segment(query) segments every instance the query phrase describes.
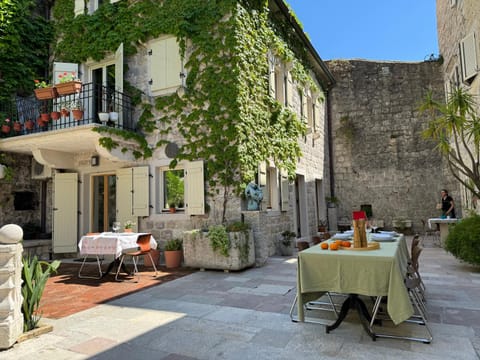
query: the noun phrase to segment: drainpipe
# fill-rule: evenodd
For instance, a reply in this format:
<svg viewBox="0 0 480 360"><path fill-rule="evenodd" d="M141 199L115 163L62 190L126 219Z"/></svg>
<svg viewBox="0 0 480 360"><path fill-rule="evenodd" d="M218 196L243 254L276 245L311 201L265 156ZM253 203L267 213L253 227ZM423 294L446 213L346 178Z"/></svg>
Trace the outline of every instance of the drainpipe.
<svg viewBox="0 0 480 360"><path fill-rule="evenodd" d="M330 192L330 197L335 197L335 183L334 176L333 155L332 122L331 118L332 116L331 102L330 91L327 91L326 95L327 109L327 130L328 146L329 170Z"/></svg>

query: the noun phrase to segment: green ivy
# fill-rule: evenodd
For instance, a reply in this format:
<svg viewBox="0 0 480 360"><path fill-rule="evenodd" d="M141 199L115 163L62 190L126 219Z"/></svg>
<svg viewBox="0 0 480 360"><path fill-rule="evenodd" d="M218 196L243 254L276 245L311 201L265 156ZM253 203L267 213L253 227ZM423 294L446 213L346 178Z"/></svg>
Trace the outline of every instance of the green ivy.
<svg viewBox="0 0 480 360"><path fill-rule="evenodd" d="M180 97L177 93L156 98L154 104L144 103L138 126L145 134L158 130L162 138L156 145L164 145L172 131L177 131L185 138L178 155L170 164L173 168L179 161L204 159L211 189L223 188L225 210L221 221L225 221L226 203L231 195L242 193L246 184L254 180L259 163L271 158L279 168L287 170L290 178L294 178L297 160L302 154L297 140L306 133L305 125L292 110L286 108L273 99L269 93L269 71L267 57L271 50L286 63L292 64L292 75L295 80L318 93L318 88L309 76L304 46L294 35L290 25L269 12L267 0L220 0L216 1L180 0L166 0L159 4L157 0L125 1L102 4L95 13L73 16L73 0L56 0L54 8L58 41L55 50L55 58L62 61L83 62L90 58L101 60L107 54L113 52L123 41L125 57L136 53L138 45L163 34L176 35L183 53L186 49L186 40L191 44L191 52L185 65L188 73L185 92ZM153 152L138 138L140 155L147 159ZM118 142L104 138L100 143L108 148L119 146ZM157 119L153 107L162 115ZM99 132L110 131L100 127ZM124 132L115 135L127 136Z"/></svg>

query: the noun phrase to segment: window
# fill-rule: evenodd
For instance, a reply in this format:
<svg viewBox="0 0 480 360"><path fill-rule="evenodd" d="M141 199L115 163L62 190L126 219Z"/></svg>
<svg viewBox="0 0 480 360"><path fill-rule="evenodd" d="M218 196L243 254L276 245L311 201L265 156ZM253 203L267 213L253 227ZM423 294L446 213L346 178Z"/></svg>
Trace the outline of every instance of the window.
<svg viewBox="0 0 480 360"><path fill-rule="evenodd" d="M183 210L185 201L184 186L184 169L178 170L167 170L163 171L163 188L165 188L163 201L164 209L169 208L174 208Z"/></svg>
<svg viewBox="0 0 480 360"><path fill-rule="evenodd" d="M151 92L153 96L161 95L174 92L181 86L185 76L179 47L175 37L169 37L167 38L159 39L155 40L150 43L149 58Z"/></svg>
<svg viewBox="0 0 480 360"><path fill-rule="evenodd" d="M476 76L478 70L477 65L476 42L476 38L474 33L471 33L462 40L460 44L460 56L462 69L463 79L465 81L471 81L472 78Z"/></svg>
<svg viewBox="0 0 480 360"><path fill-rule="evenodd" d="M94 12L102 5L110 2L111 3L115 3L119 1L120 0L90 0L86 2L84 1L86 0L75 0L74 6L74 12L75 16L84 14L85 8L87 9L87 13L90 14Z"/></svg>
<svg viewBox="0 0 480 360"><path fill-rule="evenodd" d="M170 206L174 205L175 209L182 211L189 215L201 215L205 213L204 196L204 186L203 161L196 161L180 165L173 169L166 166L158 168L157 173L158 180L157 195L157 213L163 213L169 210Z"/></svg>

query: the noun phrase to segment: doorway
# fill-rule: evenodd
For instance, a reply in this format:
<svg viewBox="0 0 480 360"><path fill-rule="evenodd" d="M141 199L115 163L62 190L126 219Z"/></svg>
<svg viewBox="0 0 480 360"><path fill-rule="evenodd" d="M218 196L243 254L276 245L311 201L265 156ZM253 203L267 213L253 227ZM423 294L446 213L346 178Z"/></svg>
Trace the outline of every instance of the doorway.
<svg viewBox="0 0 480 360"><path fill-rule="evenodd" d="M91 214L92 214L90 231L95 232L101 232L110 231L112 223L116 220L116 174L105 174L103 175L96 175L92 176L92 209Z"/></svg>
<svg viewBox="0 0 480 360"><path fill-rule="evenodd" d="M97 114L100 112L107 112L114 111L115 95L115 64L110 64L92 70L92 80L94 92L93 109L93 113Z"/></svg>

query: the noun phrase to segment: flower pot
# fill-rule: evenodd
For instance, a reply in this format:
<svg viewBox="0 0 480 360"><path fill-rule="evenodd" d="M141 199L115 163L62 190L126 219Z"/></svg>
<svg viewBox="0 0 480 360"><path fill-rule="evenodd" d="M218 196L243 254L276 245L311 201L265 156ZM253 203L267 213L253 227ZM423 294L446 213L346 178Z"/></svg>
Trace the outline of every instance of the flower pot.
<svg viewBox="0 0 480 360"><path fill-rule="evenodd" d="M124 231L126 233L132 233L133 231L133 229L129 228L125 228Z"/></svg>
<svg viewBox="0 0 480 360"><path fill-rule="evenodd" d="M159 263L160 255L160 250L155 249L151 249L150 252L150 254L153 260L153 262L155 265L156 267ZM144 266L149 267L153 267L152 260L151 262L150 256L146 255L144 257Z"/></svg>
<svg viewBox="0 0 480 360"><path fill-rule="evenodd" d="M119 116L118 112L111 112L110 111L109 116L110 121L114 121L114 122L118 121L119 117Z"/></svg>
<svg viewBox="0 0 480 360"><path fill-rule="evenodd" d="M83 118L83 110L76 109L72 109L71 111L73 116L75 120L82 120Z"/></svg>
<svg viewBox="0 0 480 360"><path fill-rule="evenodd" d="M36 89L34 90L36 98L39 100L47 100L56 98L58 95L56 89L53 87L48 87L46 88L42 88Z"/></svg>
<svg viewBox="0 0 480 360"><path fill-rule="evenodd" d="M48 119L46 122L41 116L37 118L37 124L39 127L43 127L47 125L48 123Z"/></svg>
<svg viewBox="0 0 480 360"><path fill-rule="evenodd" d="M60 119L61 113L58 111L52 111L50 115L52 119L52 120L56 121L56 120Z"/></svg>
<svg viewBox="0 0 480 360"><path fill-rule="evenodd" d="M10 132L11 128L11 126L9 125L2 125L1 130L2 132L7 134L8 133Z"/></svg>
<svg viewBox="0 0 480 360"><path fill-rule="evenodd" d="M177 250L173 251L164 251L165 259L165 266L168 268L175 268L180 267L182 259L183 251L181 250Z"/></svg>
<svg viewBox="0 0 480 360"><path fill-rule="evenodd" d="M19 122L14 122L13 126L14 130L14 131L18 132L21 132L23 128L23 124Z"/></svg>
<svg viewBox="0 0 480 360"><path fill-rule="evenodd" d="M170 207L169 210L170 213L176 213L176 208L174 207Z"/></svg>
<svg viewBox="0 0 480 360"><path fill-rule="evenodd" d="M40 116L41 120L46 123L50 120L50 114L46 113L41 113Z"/></svg>
<svg viewBox="0 0 480 360"><path fill-rule="evenodd" d="M59 83L55 85L56 90L59 95L62 96L73 94L81 91L82 83L81 81L71 81L69 82L63 83Z"/></svg>
<svg viewBox="0 0 480 360"><path fill-rule="evenodd" d="M64 108L62 108L60 112L62 117L64 117L64 118L68 116L69 116L70 112L68 109Z"/></svg>
<svg viewBox="0 0 480 360"><path fill-rule="evenodd" d="M103 112L99 112L98 114L99 120L103 123L101 124L106 124L107 121L108 123L109 117L109 113Z"/></svg>
<svg viewBox="0 0 480 360"><path fill-rule="evenodd" d="M28 130L32 130L34 128L35 124L33 120L26 120L25 123L25 128Z"/></svg>

